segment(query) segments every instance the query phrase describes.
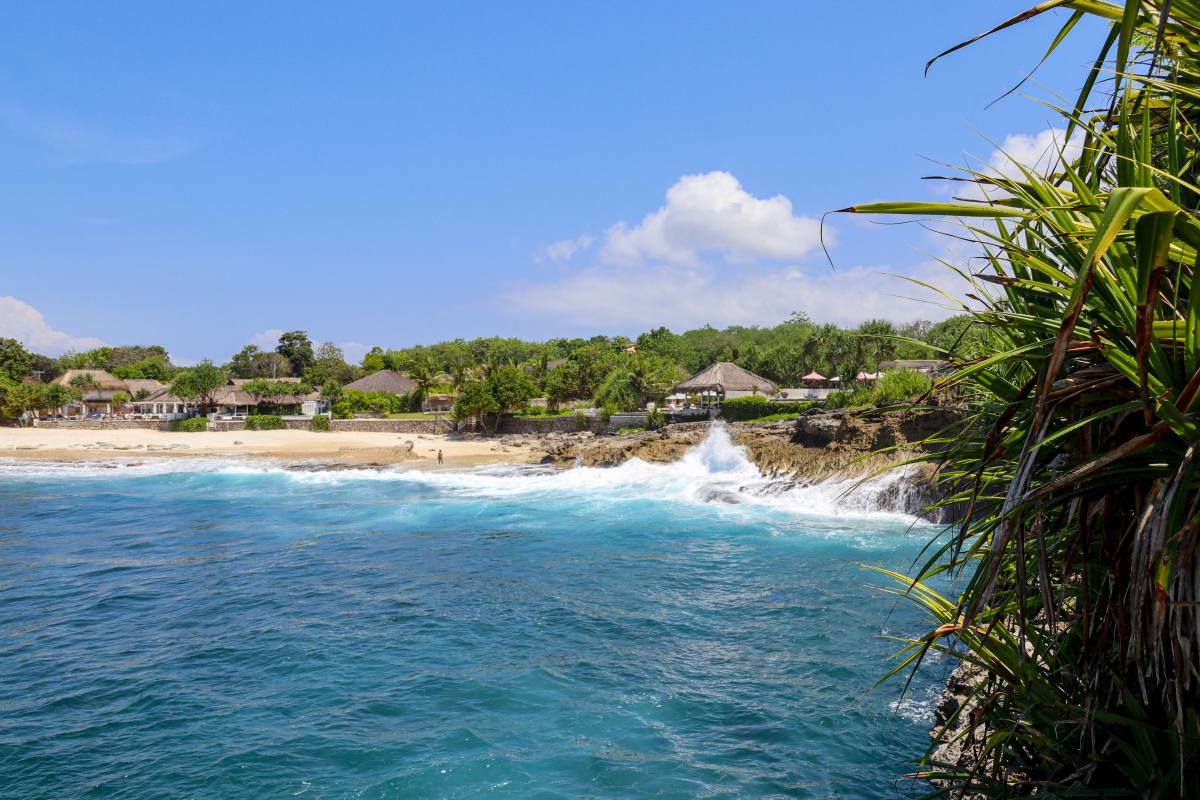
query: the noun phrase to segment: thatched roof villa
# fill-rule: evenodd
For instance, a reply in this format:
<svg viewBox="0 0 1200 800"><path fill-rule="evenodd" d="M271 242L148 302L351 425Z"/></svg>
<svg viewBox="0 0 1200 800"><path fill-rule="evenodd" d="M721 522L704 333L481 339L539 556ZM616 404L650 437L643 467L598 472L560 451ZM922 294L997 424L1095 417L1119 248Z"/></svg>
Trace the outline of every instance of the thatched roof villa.
<svg viewBox="0 0 1200 800"><path fill-rule="evenodd" d="M757 375L731 362L717 362L716 364L677 384L672 388L675 393L695 395L710 391L722 399L754 395L773 396L777 390L776 383Z"/></svg>
<svg viewBox="0 0 1200 800"><path fill-rule="evenodd" d="M111 413L112 409L111 401L114 394L121 392L129 392L128 383L105 371L96 369L71 369L48 382L52 385L60 385L69 389L76 388L70 382L78 376L90 375L94 385L84 391L82 413ZM59 409L59 413L74 413L70 409L79 409L78 405L69 405Z"/></svg>
<svg viewBox="0 0 1200 800"><path fill-rule="evenodd" d="M417 388L415 383L405 375L392 370L380 370L343 386L346 391L354 390L366 392L389 392L398 396L406 394Z"/></svg>

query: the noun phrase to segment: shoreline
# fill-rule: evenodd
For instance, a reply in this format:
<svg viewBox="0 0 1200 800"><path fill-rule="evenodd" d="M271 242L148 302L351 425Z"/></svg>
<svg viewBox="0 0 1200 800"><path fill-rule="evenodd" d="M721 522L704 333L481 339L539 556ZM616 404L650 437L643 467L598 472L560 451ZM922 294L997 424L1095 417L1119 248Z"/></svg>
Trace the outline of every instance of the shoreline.
<svg viewBox="0 0 1200 800"><path fill-rule="evenodd" d="M503 463L539 463L546 453L528 445L497 439L468 439L442 434L349 433L319 433L296 430L178 433L139 429L98 431L27 428L0 428L0 458L67 463L107 460L116 457L156 458L160 457L191 458L223 456L245 456L259 460L293 463L323 462L331 466L383 466L402 463L415 467L437 467L437 451L442 450L446 466L464 467Z"/></svg>
<svg viewBox="0 0 1200 800"><path fill-rule="evenodd" d="M652 431L598 435L589 431L502 434L488 437L446 433L405 433L369 431L317 432L303 430L170 432L141 428L108 430L45 428L0 428L0 458L70 463L118 457L175 457L240 456L293 464L340 466L385 466L404 463L417 468L437 466L437 452L442 450L446 466L467 467L494 464L541 464L561 466L613 467L633 458L660 463L675 461L708 438L713 425L725 425L734 444L744 447L748 458L767 477L808 482L825 480L853 464L851 478L883 470L917 452L929 452L921 441L953 422L960 415L957 409L945 408L914 412L891 411L866 417L847 410L806 412L794 420L740 423L704 422L674 424ZM929 479L932 470L923 469L913 479Z"/></svg>

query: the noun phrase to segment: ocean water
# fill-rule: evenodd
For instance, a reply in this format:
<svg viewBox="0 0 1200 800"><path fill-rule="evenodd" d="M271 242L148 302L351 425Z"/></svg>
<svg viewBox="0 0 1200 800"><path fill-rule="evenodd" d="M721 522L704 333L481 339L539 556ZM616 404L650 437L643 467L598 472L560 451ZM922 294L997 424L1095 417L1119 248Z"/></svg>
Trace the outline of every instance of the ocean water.
<svg viewBox="0 0 1200 800"><path fill-rule="evenodd" d="M330 471L272 468L238 459L116 459L105 464L43 465L0 460L0 798L894 798L920 795L927 787L896 780L923 751L944 664L924 668L902 703L898 682L867 693L899 646L887 637L919 633L920 614L875 588L881 579L852 561L906 570L937 528L873 509L879 481L843 498L844 484L779 491L718 431L679 463L565 470L511 466L438 471L397 468Z"/></svg>

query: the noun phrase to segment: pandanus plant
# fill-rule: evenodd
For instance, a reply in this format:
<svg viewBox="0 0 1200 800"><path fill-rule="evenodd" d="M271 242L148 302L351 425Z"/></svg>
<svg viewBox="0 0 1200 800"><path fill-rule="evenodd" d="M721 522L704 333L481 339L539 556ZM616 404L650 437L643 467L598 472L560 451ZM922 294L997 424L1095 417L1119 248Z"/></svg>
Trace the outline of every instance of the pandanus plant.
<svg viewBox="0 0 1200 800"><path fill-rule="evenodd" d="M954 792L986 795L1200 797L1200 334L1200 290L1191 298L1200 250L1200 4L1179 0L1162 3L1053 0L1032 8L988 34L1061 6L1073 12L1050 50L1087 14L1112 23L1074 106L1057 108L1068 121L1057 163L1049 170L1022 168L1007 177L987 168L952 176L981 188L984 200L946 203L879 203L841 209L853 213L914 215L947 221L981 245L981 270L963 275L973 283L971 315L987 331L971 352L956 352L949 383L970 395L970 417L962 428L941 438L942 479L956 490L944 501L969 509L954 535L931 546L931 557L903 593L930 611L935 627L911 643L902 666L916 666L931 651L950 650L981 667L971 719L958 736L975 744L975 763L925 763L918 774L945 780ZM946 601L922 583L945 572L960 577L961 596ZM1078 131L1080 148L1066 147Z"/></svg>

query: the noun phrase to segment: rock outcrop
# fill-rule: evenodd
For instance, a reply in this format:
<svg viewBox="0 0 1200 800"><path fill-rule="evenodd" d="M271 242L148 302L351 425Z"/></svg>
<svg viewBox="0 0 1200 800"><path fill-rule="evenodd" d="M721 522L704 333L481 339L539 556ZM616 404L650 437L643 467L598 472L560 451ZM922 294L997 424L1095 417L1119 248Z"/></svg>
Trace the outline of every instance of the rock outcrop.
<svg viewBox="0 0 1200 800"><path fill-rule="evenodd" d="M809 410L796 420L728 424L733 443L746 448L749 459L768 475L821 479L861 458L868 457L855 472L861 473L898 462L914 453L931 451L922 441L962 423L962 411L953 407L912 412L892 411L863 417L862 412ZM711 422L676 424L654 431L596 437L590 434L551 434L535 444L546 453L542 462L559 465L616 466L634 457L653 462L673 461L707 437Z"/></svg>

